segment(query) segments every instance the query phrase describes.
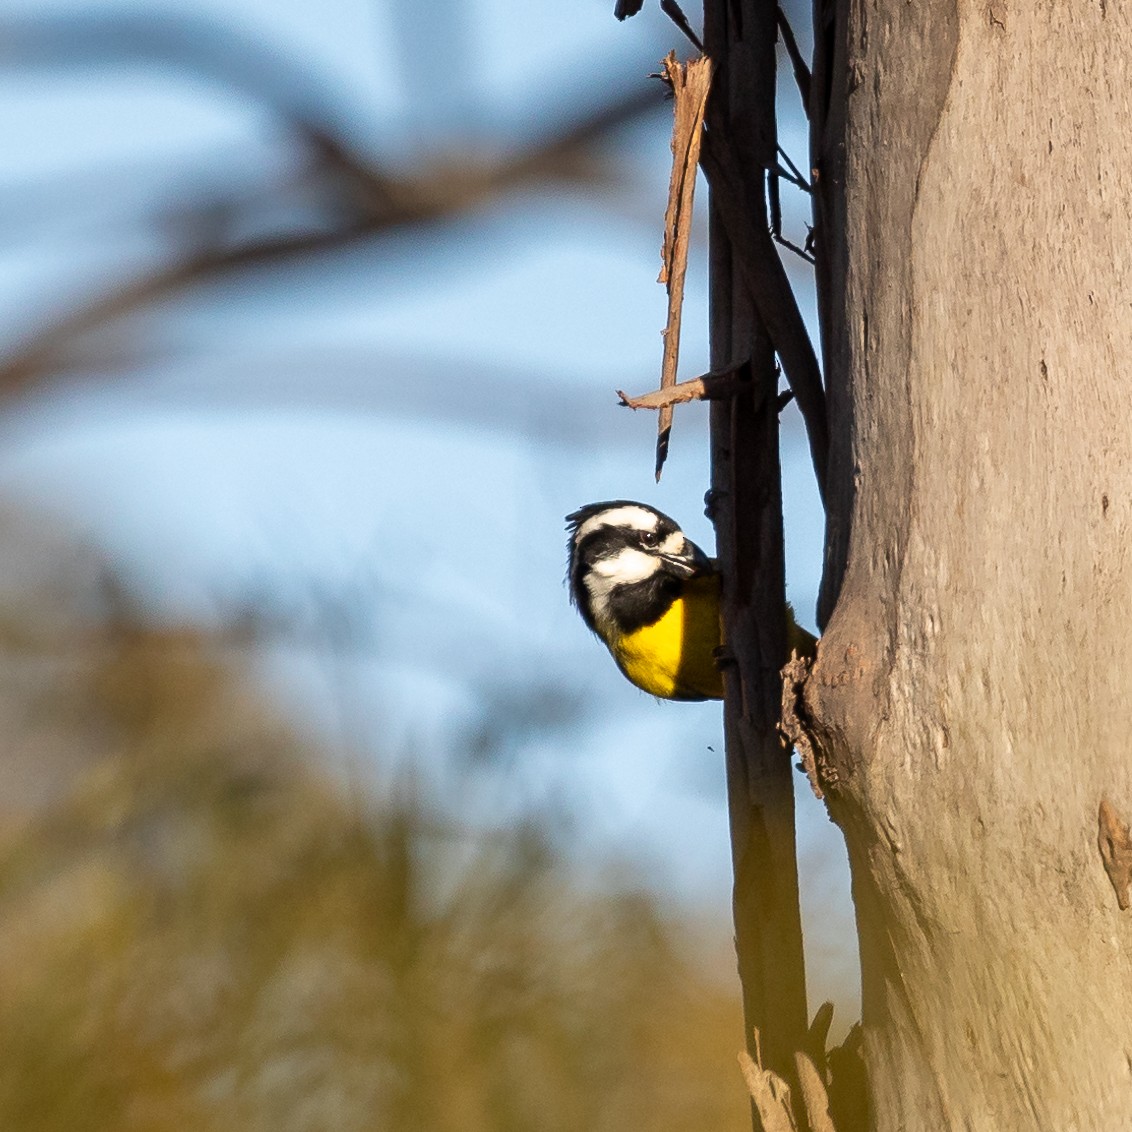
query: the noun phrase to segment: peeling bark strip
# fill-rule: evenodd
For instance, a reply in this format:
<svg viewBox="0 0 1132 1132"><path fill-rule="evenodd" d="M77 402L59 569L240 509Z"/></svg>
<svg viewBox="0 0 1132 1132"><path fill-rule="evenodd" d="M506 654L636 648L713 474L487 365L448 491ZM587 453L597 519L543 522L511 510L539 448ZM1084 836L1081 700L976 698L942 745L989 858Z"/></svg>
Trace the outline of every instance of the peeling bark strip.
<svg viewBox="0 0 1132 1132"><path fill-rule="evenodd" d="M1110 803L1105 799L1100 802L1098 820L1098 845L1103 864L1114 890L1120 910L1127 910L1130 905L1129 889L1132 882L1132 840L1128 824L1122 821Z"/></svg>
<svg viewBox="0 0 1132 1132"><path fill-rule="evenodd" d="M779 728L788 745L794 749L801 759L801 766L806 774L815 797L823 801L824 796L818 762L812 740L804 720L804 686L813 662L803 657L794 656L782 670L782 710Z"/></svg>
<svg viewBox="0 0 1132 1132"><path fill-rule="evenodd" d="M794 1119L790 1087L773 1071L763 1067L758 1049L758 1033L756 1029L755 1036L756 1053L754 1057L745 1050L738 1054L740 1067L755 1109L762 1127L762 1132L797 1132L797 1125Z"/></svg>
<svg viewBox="0 0 1132 1132"><path fill-rule="evenodd" d="M663 78L672 89L675 101L672 143L673 161L666 214L661 270L658 281L667 285L668 305L660 386L663 391L676 385L684 287L693 210L695 183L699 160L704 115L710 88L712 65L709 59L703 58L679 64L673 51L663 61ZM659 481L667 455L673 412L671 404L664 404L659 411L655 477Z"/></svg>

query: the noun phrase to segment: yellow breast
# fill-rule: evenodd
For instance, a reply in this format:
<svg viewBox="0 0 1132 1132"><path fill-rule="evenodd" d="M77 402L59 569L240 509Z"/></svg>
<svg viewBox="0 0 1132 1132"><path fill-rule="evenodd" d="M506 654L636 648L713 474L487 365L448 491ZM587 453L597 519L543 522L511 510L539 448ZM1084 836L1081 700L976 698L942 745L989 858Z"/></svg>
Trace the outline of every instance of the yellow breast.
<svg viewBox="0 0 1132 1132"><path fill-rule="evenodd" d="M715 651L721 643L720 606L720 580L718 575L708 575L686 582L681 595L657 621L611 643L610 648L619 666L630 681L651 695L671 699L723 699L722 678L716 662Z"/></svg>

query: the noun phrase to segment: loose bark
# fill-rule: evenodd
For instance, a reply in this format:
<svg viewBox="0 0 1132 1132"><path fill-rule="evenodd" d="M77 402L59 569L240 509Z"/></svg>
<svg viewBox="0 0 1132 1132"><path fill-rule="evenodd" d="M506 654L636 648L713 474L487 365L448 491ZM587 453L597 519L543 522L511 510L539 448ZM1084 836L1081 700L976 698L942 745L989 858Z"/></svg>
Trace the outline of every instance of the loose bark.
<svg viewBox="0 0 1132 1132"><path fill-rule="evenodd" d="M704 116L711 83L712 65L708 58L700 58L681 65L670 52L663 62L663 76L674 95L674 114L671 146L673 159L665 220L661 270L658 281L666 285L668 300L667 320L663 335L664 344L660 384L662 392L676 385L683 306L683 297ZM659 405L655 476L659 482L667 455L673 417L672 403Z"/></svg>
<svg viewBox="0 0 1132 1132"><path fill-rule="evenodd" d="M798 1132L793 1113L793 1103L790 1089L783 1079L772 1071L764 1068L758 1056L742 1051L739 1056L740 1068L748 1089L761 1132Z"/></svg>
<svg viewBox="0 0 1132 1132"><path fill-rule="evenodd" d="M1108 1129L1132 1127L1132 916L1119 910L1098 847L1098 807L1105 798L1119 815L1131 809L1132 641L1124 618L1132 588L1132 385L1126 372L1131 354L1132 106L1125 72L1132 53L1132 11L1120 4L908 3L903 0L819 4L812 106L818 218L818 275L831 414L830 523L823 612L830 617L802 703L830 811L847 835L861 943L864 1039L874 1129Z"/></svg>

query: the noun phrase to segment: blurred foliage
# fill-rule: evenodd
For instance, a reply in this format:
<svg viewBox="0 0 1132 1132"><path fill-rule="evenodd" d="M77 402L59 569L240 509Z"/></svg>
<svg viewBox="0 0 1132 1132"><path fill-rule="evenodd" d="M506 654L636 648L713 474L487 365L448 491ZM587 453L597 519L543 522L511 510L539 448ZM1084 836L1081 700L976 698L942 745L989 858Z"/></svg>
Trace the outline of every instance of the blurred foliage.
<svg viewBox="0 0 1132 1132"><path fill-rule="evenodd" d="M194 1129L587 1130L744 1128L748 1117L735 1061L741 1026L733 995L700 966L685 929L666 921L649 895L584 891L536 825L501 831L460 827L431 804L425 785L403 776L377 799L349 795L325 772L327 758L298 739L234 663L191 632L119 627L51 677L50 699L80 766L50 802L8 815L0 842L0 1128L47 1129Z"/></svg>

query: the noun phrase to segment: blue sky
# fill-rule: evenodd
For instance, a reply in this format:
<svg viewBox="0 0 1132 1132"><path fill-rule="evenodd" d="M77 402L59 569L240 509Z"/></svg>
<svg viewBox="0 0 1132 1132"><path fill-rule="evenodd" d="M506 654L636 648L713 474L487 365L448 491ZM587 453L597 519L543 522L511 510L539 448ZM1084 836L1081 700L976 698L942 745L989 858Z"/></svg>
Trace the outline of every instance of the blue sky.
<svg viewBox="0 0 1132 1132"><path fill-rule="evenodd" d="M698 405L678 410L669 465L659 488L652 482L653 418L616 407L613 389L647 390L657 382L665 299L655 282L669 156L664 111L611 141L618 174L606 188L529 187L455 219L372 238L270 270L250 270L174 295L85 336L81 364L11 406L0 419L0 491L65 521L118 562L159 616L220 624L253 596L268 593L288 631L255 658L301 722L332 738L346 760L454 757L489 717L528 697L561 697L568 722L534 725L514 737L484 820L501 820L551 801L569 808L576 856L597 876L608 859L631 858L658 891L702 911L725 939L730 885L718 706L660 704L626 684L568 606L563 586L564 514L594 498L639 497L675 515L701 544L712 546L701 500L707 482L706 415ZM13 202L0 250L0 342L10 349L51 310L169 256L166 234L147 220L213 179L254 189L287 173L294 159L269 114L241 95L159 67L75 67L0 76L0 199ZM608 2L374 5L366 2L137 3L115 11L212 15L272 52L290 55L349 107L350 130L381 158L401 162L426 153L504 151L528 137L557 91L571 89L580 107L622 75L646 73L678 37L654 11L619 26ZM835 994L843 1023L857 1017L851 996L853 931L840 838L797 777L812 1001ZM811 623L821 560L820 511L797 418L787 413L783 450L790 593L803 620ZM687 377L707 369L705 266L698 247L689 274L681 371ZM412 67L414 41L449 26L448 45ZM7 4L3 19L76 8ZM804 153L800 124L791 120L782 132L787 148ZM800 236L804 202L793 201L787 218Z"/></svg>

